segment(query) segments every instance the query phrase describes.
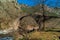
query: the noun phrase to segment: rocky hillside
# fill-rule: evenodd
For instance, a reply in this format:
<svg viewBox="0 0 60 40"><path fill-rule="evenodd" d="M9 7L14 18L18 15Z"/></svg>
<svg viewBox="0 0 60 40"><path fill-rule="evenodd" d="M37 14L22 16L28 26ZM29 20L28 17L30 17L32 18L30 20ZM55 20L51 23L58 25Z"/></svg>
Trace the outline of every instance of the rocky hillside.
<svg viewBox="0 0 60 40"><path fill-rule="evenodd" d="M34 7L28 7L23 5L19 5L16 1L16 0L3 0L4 1L0 0L0 30L3 30L2 32L0 31L0 33L3 33L0 37L2 37L2 36L5 37L5 36L13 36L15 38L15 40L17 40L22 37L21 35L23 35L23 39L25 38L25 39L28 38L28 39L31 39L31 40L36 38L36 40L38 39L39 40L41 39L41 40L55 40L56 39L56 40L60 40L60 33L58 31L60 31L60 18L54 18L54 17L50 17L50 16L56 16L57 17L58 16L59 17L60 14L60 12L59 13L60 9L49 8L50 7L44 6L44 11L42 7L42 5L39 5ZM45 21L43 16L43 11L45 16L46 16L46 20ZM40 30L41 28L43 28L43 30ZM43 28L43 26L45 27ZM3 34L5 34L4 36ZM26 15L28 15L26 16ZM20 19L20 18L22 18ZM44 31L42 32L42 31ZM8 33L6 34L6 33ZM29 14L30 14L30 15ZM40 28L40 29L39 29ZM53 31L53 32L52 32ZM56 31L56 32L55 31Z"/></svg>

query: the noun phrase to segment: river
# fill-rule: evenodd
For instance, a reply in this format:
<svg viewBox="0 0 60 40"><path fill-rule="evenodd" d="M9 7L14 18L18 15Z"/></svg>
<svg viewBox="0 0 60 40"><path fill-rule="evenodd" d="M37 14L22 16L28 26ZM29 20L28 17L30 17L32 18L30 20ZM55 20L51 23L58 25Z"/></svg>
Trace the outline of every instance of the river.
<svg viewBox="0 0 60 40"><path fill-rule="evenodd" d="M1 38L0 39L1 40L13 40L13 37L3 37Z"/></svg>

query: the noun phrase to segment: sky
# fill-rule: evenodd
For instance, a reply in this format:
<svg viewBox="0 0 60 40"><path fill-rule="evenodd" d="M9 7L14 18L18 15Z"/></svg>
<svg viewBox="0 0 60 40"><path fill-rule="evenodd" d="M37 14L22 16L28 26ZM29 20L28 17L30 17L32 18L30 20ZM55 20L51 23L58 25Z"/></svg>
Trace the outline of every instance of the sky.
<svg viewBox="0 0 60 40"><path fill-rule="evenodd" d="M18 5L19 4L23 4L29 6L34 6L40 4L42 4L42 0L17 0ZM50 7L60 7L60 0L45 0L44 3L46 5Z"/></svg>

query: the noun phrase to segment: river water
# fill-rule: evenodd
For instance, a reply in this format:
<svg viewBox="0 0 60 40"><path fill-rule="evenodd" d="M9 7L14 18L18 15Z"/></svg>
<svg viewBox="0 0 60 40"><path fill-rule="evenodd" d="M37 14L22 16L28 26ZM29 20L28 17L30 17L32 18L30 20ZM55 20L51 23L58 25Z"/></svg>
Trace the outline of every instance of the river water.
<svg viewBox="0 0 60 40"><path fill-rule="evenodd" d="M0 39L1 40L13 40L13 37L3 37L1 38Z"/></svg>

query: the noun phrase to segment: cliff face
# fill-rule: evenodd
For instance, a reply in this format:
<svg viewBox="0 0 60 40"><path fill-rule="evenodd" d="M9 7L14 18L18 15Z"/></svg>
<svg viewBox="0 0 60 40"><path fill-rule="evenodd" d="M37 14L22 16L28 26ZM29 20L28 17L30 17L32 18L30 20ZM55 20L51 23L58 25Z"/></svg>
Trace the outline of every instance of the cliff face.
<svg viewBox="0 0 60 40"><path fill-rule="evenodd" d="M9 2L11 1L7 2L3 1L5 2L1 2L3 0L0 0L0 20L1 27L2 29L9 28L9 23L16 19L20 14L20 10L16 4L16 2L15 1L11 2L13 1Z"/></svg>
<svg viewBox="0 0 60 40"><path fill-rule="evenodd" d="M4 1L0 0L0 2L5 2L10 1L8 2L15 1L17 0L2 0Z"/></svg>

